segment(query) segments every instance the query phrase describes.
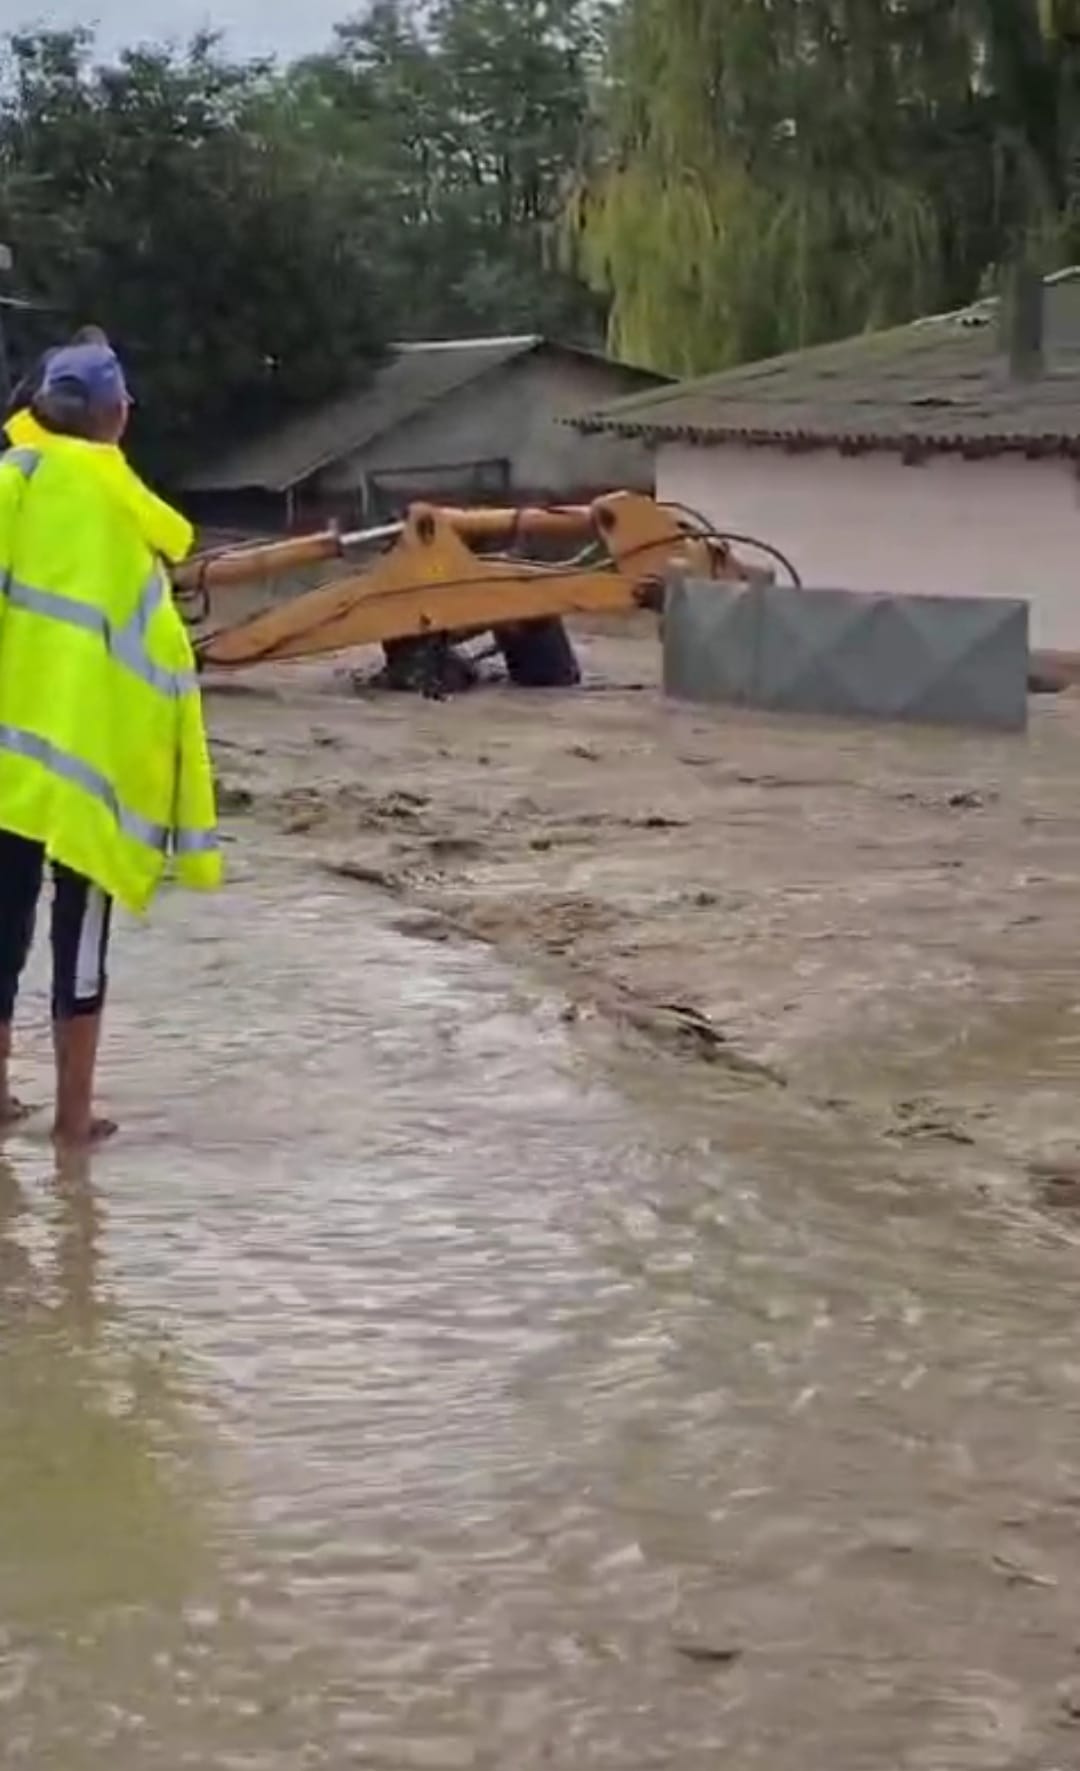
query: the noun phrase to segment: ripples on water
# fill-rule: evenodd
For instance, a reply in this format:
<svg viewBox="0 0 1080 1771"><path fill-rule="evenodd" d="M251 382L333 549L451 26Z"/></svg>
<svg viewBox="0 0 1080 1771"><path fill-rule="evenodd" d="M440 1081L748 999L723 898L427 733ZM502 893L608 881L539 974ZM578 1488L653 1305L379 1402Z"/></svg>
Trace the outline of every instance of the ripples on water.
<svg viewBox="0 0 1080 1771"><path fill-rule="evenodd" d="M125 1133L87 1172L57 1173L40 1140L12 1140L0 1180L0 1765L124 1771L285 1771L285 1767L654 1767L944 1771L1066 1762L1056 1683L1075 1669L1078 1465L1074 1265L1068 1251L992 1219L770 1091L729 1094L636 1056L602 1064L485 952L413 943L384 926L379 902L282 874L270 890L240 877L220 904L171 899L151 926L119 937L106 1078ZM48 1085L41 991L28 996L28 1047L38 1090ZM742 1653L712 1662L685 1655L686 1646Z"/></svg>

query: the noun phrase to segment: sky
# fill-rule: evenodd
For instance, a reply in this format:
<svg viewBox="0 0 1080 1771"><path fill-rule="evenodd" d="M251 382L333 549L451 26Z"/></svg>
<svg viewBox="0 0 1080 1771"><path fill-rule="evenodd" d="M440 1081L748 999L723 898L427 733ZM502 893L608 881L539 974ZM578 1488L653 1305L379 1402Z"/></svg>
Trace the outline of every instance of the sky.
<svg viewBox="0 0 1080 1771"><path fill-rule="evenodd" d="M316 50L329 40L333 23L362 9L361 0L47 0L0 0L0 22L8 29L47 21L51 29L76 24L97 25L100 48L107 55L134 41L170 39L182 42L207 25L224 32L228 48L239 56L275 53L287 57Z"/></svg>

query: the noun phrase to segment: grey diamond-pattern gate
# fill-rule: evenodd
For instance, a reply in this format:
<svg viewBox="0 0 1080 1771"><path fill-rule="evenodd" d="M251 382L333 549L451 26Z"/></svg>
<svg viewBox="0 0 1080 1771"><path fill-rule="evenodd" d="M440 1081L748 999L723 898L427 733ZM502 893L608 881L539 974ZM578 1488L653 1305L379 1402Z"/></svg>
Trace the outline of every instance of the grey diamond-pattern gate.
<svg viewBox="0 0 1080 1771"><path fill-rule="evenodd" d="M730 703L791 712L1021 730L1027 719L1028 607L1022 599L868 594L841 590L729 585L685 579L668 586L664 620L664 686L671 696L696 701Z"/></svg>

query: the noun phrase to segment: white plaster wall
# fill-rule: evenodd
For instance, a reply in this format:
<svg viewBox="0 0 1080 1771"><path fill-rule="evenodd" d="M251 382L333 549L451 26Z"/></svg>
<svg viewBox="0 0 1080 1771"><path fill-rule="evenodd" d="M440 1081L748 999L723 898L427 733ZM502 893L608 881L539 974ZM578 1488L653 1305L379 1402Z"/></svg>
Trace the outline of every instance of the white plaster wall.
<svg viewBox="0 0 1080 1771"><path fill-rule="evenodd" d="M1017 596L1029 599L1031 645L1036 649L1080 652L1080 486L1074 466L1063 460L1026 461L1009 455L975 463L943 455L911 468L887 452L845 458L834 451L792 454L765 448L660 446L657 459L657 496L681 500L700 510L719 526L754 533L780 546L790 556L807 585L892 592Z"/></svg>

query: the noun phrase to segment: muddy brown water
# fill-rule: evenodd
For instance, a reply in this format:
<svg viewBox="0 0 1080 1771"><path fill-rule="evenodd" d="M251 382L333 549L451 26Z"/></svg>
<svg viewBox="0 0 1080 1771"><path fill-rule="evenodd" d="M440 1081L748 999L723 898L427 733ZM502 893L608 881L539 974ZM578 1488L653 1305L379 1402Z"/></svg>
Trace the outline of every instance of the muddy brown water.
<svg viewBox="0 0 1080 1771"><path fill-rule="evenodd" d="M124 1134L86 1170L58 1171L36 1128L9 1142L0 1165L0 1765L78 1771L517 1768L814 1771L1053 1771L1080 1758L1071 1684L1080 1670L1080 1369L1075 1248L1068 1236L935 1180L934 1168L792 1098L606 1044L482 948L422 943L395 932L380 896L239 856L229 893L211 906L175 896L148 926L119 933L106 1076ZM39 968L27 998L24 1074L40 1094L48 1066Z"/></svg>

